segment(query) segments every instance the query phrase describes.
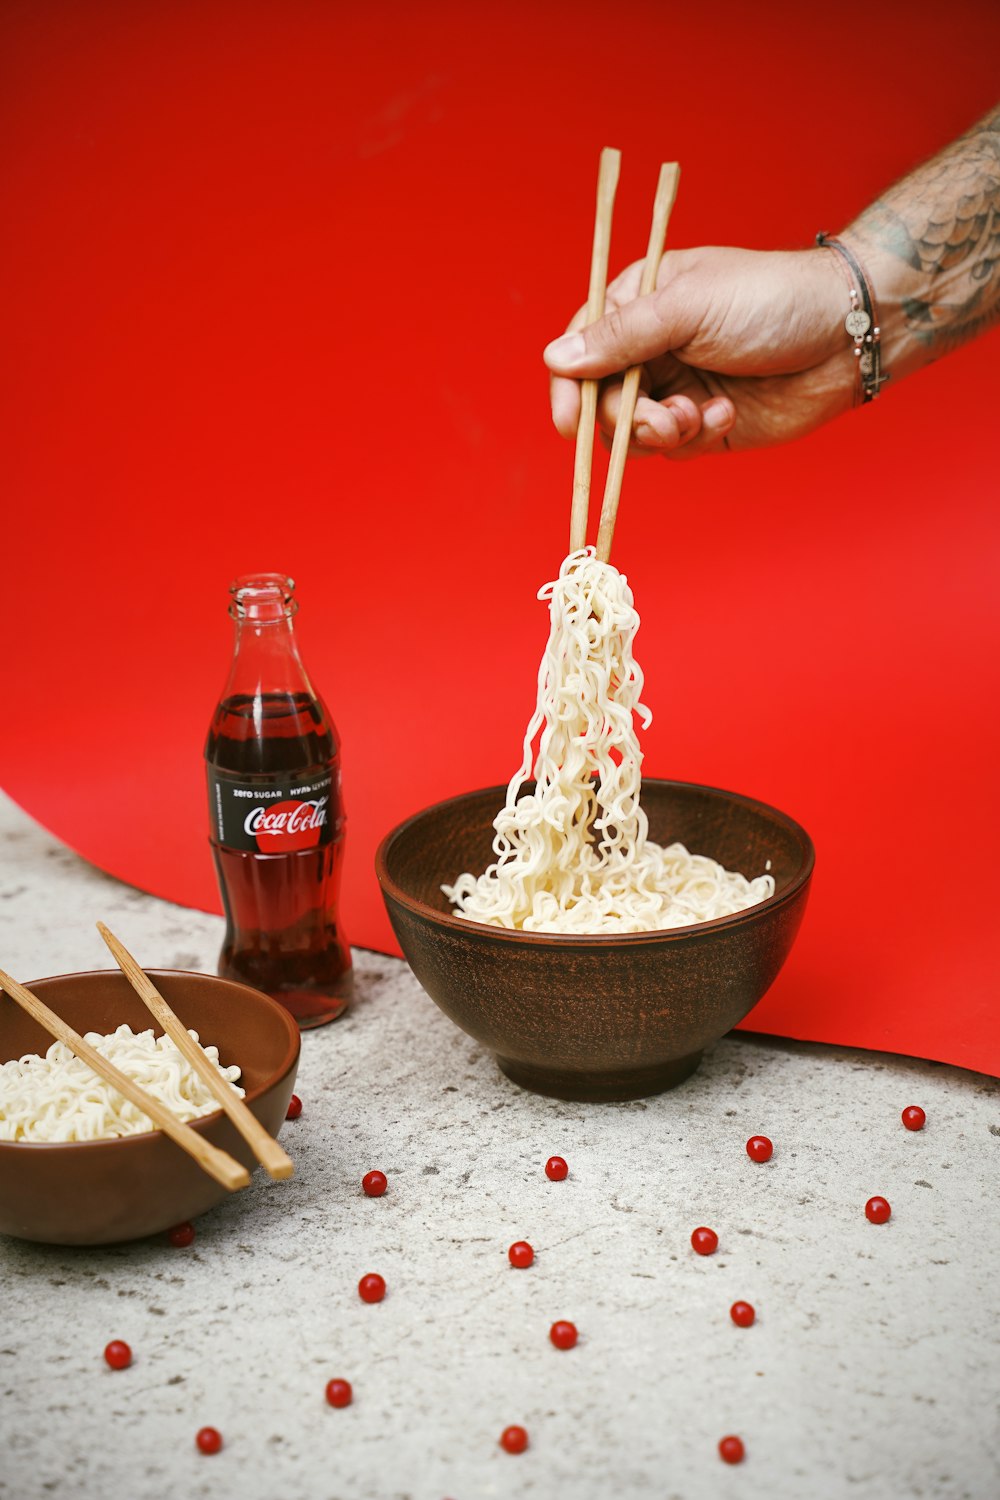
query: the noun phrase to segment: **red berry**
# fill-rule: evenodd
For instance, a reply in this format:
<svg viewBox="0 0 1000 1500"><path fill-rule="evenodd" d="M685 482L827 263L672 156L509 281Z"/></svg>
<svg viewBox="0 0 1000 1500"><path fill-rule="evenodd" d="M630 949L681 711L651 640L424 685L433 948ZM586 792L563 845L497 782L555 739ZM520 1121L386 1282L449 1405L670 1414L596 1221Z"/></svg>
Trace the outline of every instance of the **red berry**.
<svg viewBox="0 0 1000 1500"><path fill-rule="evenodd" d="M132 1362L132 1352L130 1347L126 1342L119 1340L113 1340L106 1345L104 1352L104 1358L109 1367L116 1370L127 1368Z"/></svg>
<svg viewBox="0 0 1000 1500"><path fill-rule="evenodd" d="M325 1392L327 1401L333 1408L343 1408L351 1403L353 1394L350 1382L342 1379L331 1379L326 1386Z"/></svg>
<svg viewBox="0 0 1000 1500"><path fill-rule="evenodd" d="M770 1139L764 1136L753 1136L746 1142L746 1150L748 1155L754 1161L760 1163L768 1161L773 1153L773 1144Z"/></svg>
<svg viewBox="0 0 1000 1500"><path fill-rule="evenodd" d="M528 1242L520 1241L514 1243L509 1247L508 1256L511 1265L516 1268L521 1269L530 1267L534 1259L534 1252L532 1247Z"/></svg>
<svg viewBox="0 0 1000 1500"><path fill-rule="evenodd" d="M568 1176L568 1166L565 1160L558 1156L553 1156L545 1163L545 1172L550 1181L562 1181Z"/></svg>
<svg viewBox="0 0 1000 1500"><path fill-rule="evenodd" d="M731 1305L730 1313L731 1319L738 1327L750 1327L755 1322L755 1310L752 1305L744 1301L736 1301Z"/></svg>
<svg viewBox="0 0 1000 1500"><path fill-rule="evenodd" d="M367 1303L376 1303L381 1301L384 1297L386 1289L385 1279L377 1273L370 1273L363 1276L358 1283L358 1291L361 1299Z"/></svg>
<svg viewBox="0 0 1000 1500"><path fill-rule="evenodd" d="M291 1096L286 1112L286 1120L292 1120L296 1119L301 1115L303 1106L301 1099L294 1092Z"/></svg>
<svg viewBox="0 0 1000 1500"><path fill-rule="evenodd" d="M387 1177L380 1171L374 1170L365 1174L362 1180L362 1186L366 1195L376 1197L384 1194L387 1187Z"/></svg>
<svg viewBox="0 0 1000 1500"><path fill-rule="evenodd" d="M504 1429L500 1439L500 1444L509 1454L520 1454L528 1447L528 1435L526 1430L518 1425L512 1425Z"/></svg>
<svg viewBox="0 0 1000 1500"><path fill-rule="evenodd" d="M694 1250L700 1255L706 1256L714 1253L718 1246L718 1237L715 1231L703 1226L695 1229L691 1235L691 1243Z"/></svg>
<svg viewBox="0 0 1000 1500"><path fill-rule="evenodd" d="M909 1131L918 1131L923 1128L926 1120L925 1110L918 1106L908 1106L902 1112L901 1118L904 1125Z"/></svg>
<svg viewBox="0 0 1000 1500"><path fill-rule="evenodd" d="M865 1206L865 1213L868 1220L874 1224L881 1224L887 1222L891 1215L891 1208L887 1200L880 1196L876 1196L869 1199Z"/></svg>
<svg viewBox="0 0 1000 1500"><path fill-rule="evenodd" d="M218 1453L224 1444L220 1433L212 1427L203 1427L196 1435L196 1445L203 1454L210 1455Z"/></svg>
<svg viewBox="0 0 1000 1500"><path fill-rule="evenodd" d="M732 1464L742 1463L745 1453L744 1444L738 1436L730 1435L722 1438L719 1442L719 1453L725 1463Z"/></svg>
<svg viewBox="0 0 1000 1500"><path fill-rule="evenodd" d="M188 1221L175 1226L168 1231L169 1243L176 1248L184 1248L192 1244L196 1236L194 1225Z"/></svg>
<svg viewBox="0 0 1000 1500"><path fill-rule="evenodd" d="M572 1322L561 1320L552 1324L549 1336L552 1343L557 1349L566 1350L573 1348L577 1342L578 1336L577 1328Z"/></svg>

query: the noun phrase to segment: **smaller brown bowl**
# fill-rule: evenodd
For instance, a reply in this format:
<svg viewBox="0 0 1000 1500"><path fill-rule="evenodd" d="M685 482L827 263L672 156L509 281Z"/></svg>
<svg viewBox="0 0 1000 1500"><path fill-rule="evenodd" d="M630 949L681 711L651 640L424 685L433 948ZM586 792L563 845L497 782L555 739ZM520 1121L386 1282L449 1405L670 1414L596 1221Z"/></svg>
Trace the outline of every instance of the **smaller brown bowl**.
<svg viewBox="0 0 1000 1500"><path fill-rule="evenodd" d="M126 1241L154 1234L204 1213L225 1198L228 1193L159 1130L125 1137L89 1142L49 1143L0 1142L0 1234L54 1244L89 1245ZM297 1023L279 1004L249 986L205 974L150 970L155 983L185 1025L197 1031L203 1044L217 1046L223 1066L239 1065L248 1108L273 1136L284 1121L298 1066L300 1039ZM135 1031L160 1028L119 970L76 973L34 981L27 987L80 1033L109 1033L125 1022ZM0 1062L48 1050L53 1038L6 995L0 995ZM257 1164L251 1150L221 1109L190 1123L192 1128L252 1170Z"/></svg>
<svg viewBox="0 0 1000 1500"><path fill-rule="evenodd" d="M440 888L464 871L481 872L492 862L493 819L507 792L503 786L469 793L420 811L385 837L376 856L377 873L393 928L416 978L445 1014L496 1055L500 1067L514 1082L539 1093L575 1100L624 1100L655 1094L681 1083L698 1065L703 1049L743 1019L772 983L789 952L801 922L814 862L813 846L807 832L788 815L749 797L701 785L644 778L641 793L651 838L662 845L675 841L751 877L769 868L777 884L774 897L735 915L684 927L616 936L523 932L472 922L453 914Z"/></svg>

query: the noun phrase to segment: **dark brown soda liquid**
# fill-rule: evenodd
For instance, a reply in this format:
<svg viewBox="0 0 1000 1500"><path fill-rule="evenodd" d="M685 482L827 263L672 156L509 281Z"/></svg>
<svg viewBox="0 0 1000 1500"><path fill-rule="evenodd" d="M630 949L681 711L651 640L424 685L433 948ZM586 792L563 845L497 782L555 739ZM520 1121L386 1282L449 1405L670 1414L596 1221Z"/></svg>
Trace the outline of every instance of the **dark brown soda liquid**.
<svg viewBox="0 0 1000 1500"><path fill-rule="evenodd" d="M304 692L228 696L219 704L208 735L205 757L218 778L265 791L289 775L329 768L332 772L328 817L334 830L332 840L317 847L272 854L229 848L210 838L227 920L227 931L219 965L220 975L256 986L280 1001L305 1029L332 1020L345 1008L352 989L351 952L339 928L337 913L344 847L339 744L320 701Z"/></svg>

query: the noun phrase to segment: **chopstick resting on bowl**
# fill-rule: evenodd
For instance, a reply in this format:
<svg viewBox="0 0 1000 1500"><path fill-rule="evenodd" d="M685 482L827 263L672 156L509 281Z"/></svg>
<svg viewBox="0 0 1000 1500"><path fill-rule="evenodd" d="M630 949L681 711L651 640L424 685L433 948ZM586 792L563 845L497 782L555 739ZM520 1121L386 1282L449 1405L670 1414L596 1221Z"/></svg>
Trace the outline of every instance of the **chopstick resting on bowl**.
<svg viewBox="0 0 1000 1500"><path fill-rule="evenodd" d="M152 1096L109 1061L28 989L0 970L0 987L51 1035L63 1043L82 1061L145 1114L168 1136L192 1157L203 1170L230 1191L247 1186L251 1176L244 1166L178 1119L168 1107Z"/></svg>
<svg viewBox="0 0 1000 1500"><path fill-rule="evenodd" d="M287 1179L294 1174L294 1165L289 1156L258 1120L217 1069L133 957L102 921L96 927L131 986L169 1037L203 1080L233 1124L250 1146L258 1160L273 1179Z"/></svg>
<svg viewBox="0 0 1000 1500"><path fill-rule="evenodd" d="M609 558L620 498L625 463L631 439L632 426L641 377L641 365L628 368L622 383L620 402L602 506L596 549L597 559L607 562ZM678 163L665 163L660 168L646 257L641 277L639 295L646 296L654 291L658 271L664 248L669 218L678 189L680 170ZM589 496L589 473L586 477L587 492ZM574 506L576 502L576 481L575 477Z"/></svg>

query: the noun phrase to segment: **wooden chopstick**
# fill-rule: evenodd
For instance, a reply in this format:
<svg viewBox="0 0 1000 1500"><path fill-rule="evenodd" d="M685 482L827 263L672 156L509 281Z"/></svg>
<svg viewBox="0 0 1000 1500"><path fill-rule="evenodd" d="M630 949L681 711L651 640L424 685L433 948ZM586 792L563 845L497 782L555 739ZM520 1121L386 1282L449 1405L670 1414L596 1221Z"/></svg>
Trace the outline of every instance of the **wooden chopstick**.
<svg viewBox="0 0 1000 1500"><path fill-rule="evenodd" d="M621 152L607 147L601 151L587 309L587 324L594 323L604 314L613 207L620 169ZM585 379L581 384L581 409L576 440L569 551L578 551L585 545L589 508L594 437L599 381Z"/></svg>
<svg viewBox="0 0 1000 1500"><path fill-rule="evenodd" d="M26 988L0 969L0 987L54 1037L67 1045L74 1054L140 1109L211 1176L230 1191L247 1186L251 1176L246 1168L177 1118L169 1108L154 1098L99 1053L60 1017Z"/></svg>
<svg viewBox="0 0 1000 1500"><path fill-rule="evenodd" d="M634 366L627 371L622 386L620 404L605 488L596 551L597 559L608 562L619 503L626 458L631 439L631 433L641 374L641 366ZM680 171L678 163L664 163L660 169L646 258L641 278L639 296L647 296L654 290L660 262L662 258L669 218L678 189Z"/></svg>
<svg viewBox="0 0 1000 1500"><path fill-rule="evenodd" d="M103 922L98 921L97 928L126 978L165 1032L203 1080L233 1124L250 1146L258 1160L273 1179L288 1179L294 1172L293 1162L280 1145L270 1135L218 1070L123 944L114 936Z"/></svg>

